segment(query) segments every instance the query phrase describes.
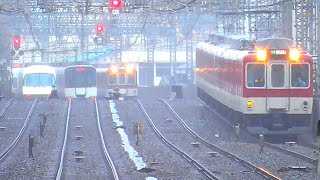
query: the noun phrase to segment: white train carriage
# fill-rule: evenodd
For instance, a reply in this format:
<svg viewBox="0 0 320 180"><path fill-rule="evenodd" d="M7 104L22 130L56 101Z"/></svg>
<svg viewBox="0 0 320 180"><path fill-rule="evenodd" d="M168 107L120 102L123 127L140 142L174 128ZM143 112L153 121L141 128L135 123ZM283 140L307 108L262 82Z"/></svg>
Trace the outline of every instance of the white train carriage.
<svg viewBox="0 0 320 180"><path fill-rule="evenodd" d="M65 78L64 87L64 93L65 97L78 98L82 97L83 98L88 98L97 97L97 72L95 67L91 65L73 65L66 67L64 70L64 80Z"/></svg>
<svg viewBox="0 0 320 180"><path fill-rule="evenodd" d="M22 92L23 96L29 99L35 97L47 97L51 94L52 87L56 85L56 72L55 68L50 66L44 65L32 65L23 69L23 81Z"/></svg>

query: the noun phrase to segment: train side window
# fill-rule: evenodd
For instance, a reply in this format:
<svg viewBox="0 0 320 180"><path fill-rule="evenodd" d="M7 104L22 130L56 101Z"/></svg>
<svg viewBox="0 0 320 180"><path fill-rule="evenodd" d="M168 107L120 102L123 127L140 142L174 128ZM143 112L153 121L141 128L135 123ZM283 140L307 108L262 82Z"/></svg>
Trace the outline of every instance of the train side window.
<svg viewBox="0 0 320 180"><path fill-rule="evenodd" d="M284 69L284 65L282 64L272 64L271 67L271 83L272 87L284 87L285 83L284 77L285 75Z"/></svg>
<svg viewBox="0 0 320 180"><path fill-rule="evenodd" d="M263 64L259 64L249 63L251 64L247 64L246 79L247 77L247 87L255 88L258 87L264 87L265 85L265 65Z"/></svg>
<svg viewBox="0 0 320 180"><path fill-rule="evenodd" d="M108 79L110 85L114 85L117 84L117 75L110 75L109 74Z"/></svg>
<svg viewBox="0 0 320 180"><path fill-rule="evenodd" d="M291 64L291 86L294 87L308 87L309 85L309 64Z"/></svg>
<svg viewBox="0 0 320 180"><path fill-rule="evenodd" d="M125 79L126 81L125 77L125 73L120 73L119 76L119 84L122 85L126 84L126 82Z"/></svg>

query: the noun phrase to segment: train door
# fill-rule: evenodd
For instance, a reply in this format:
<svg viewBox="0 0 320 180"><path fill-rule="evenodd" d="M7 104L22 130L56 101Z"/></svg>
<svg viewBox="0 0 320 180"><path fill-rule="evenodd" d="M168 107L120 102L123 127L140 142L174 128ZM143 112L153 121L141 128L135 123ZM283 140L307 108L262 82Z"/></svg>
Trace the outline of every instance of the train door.
<svg viewBox="0 0 320 180"><path fill-rule="evenodd" d="M284 93L289 89L290 76L289 78L289 70L287 62L275 61L277 62L270 61L267 67L267 85L266 90L267 88L266 105L267 111L272 111L281 112L288 111L289 109L289 103L290 103L288 93Z"/></svg>

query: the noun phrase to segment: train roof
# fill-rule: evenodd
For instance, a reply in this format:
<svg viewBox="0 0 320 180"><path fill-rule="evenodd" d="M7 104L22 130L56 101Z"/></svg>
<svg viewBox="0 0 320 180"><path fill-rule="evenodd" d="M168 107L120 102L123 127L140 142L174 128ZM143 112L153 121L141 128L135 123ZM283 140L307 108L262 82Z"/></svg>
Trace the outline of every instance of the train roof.
<svg viewBox="0 0 320 180"><path fill-rule="evenodd" d="M226 59L235 60L241 60L246 54L247 56L249 52L248 50L244 50L230 49L228 45L225 44L220 46L215 46L211 44L202 42L198 44L197 48L203 51L216 56L222 57Z"/></svg>
<svg viewBox="0 0 320 180"><path fill-rule="evenodd" d="M70 65L65 67L65 68L78 67L89 67L96 68L92 65L86 64L81 65L77 64L79 65Z"/></svg>
<svg viewBox="0 0 320 180"><path fill-rule="evenodd" d="M293 40L286 38L265 38L256 41L254 47L254 49L289 49L296 46Z"/></svg>
<svg viewBox="0 0 320 180"><path fill-rule="evenodd" d="M55 68L50 66L44 65L33 65L31 66L25 67L23 72L25 73L23 74L39 73L44 73L55 74Z"/></svg>

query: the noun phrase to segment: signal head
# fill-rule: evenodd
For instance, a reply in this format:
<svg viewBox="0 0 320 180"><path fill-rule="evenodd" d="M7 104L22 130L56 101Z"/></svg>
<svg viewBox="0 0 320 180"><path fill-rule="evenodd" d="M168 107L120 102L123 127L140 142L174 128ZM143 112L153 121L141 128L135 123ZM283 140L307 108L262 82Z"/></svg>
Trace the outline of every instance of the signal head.
<svg viewBox="0 0 320 180"><path fill-rule="evenodd" d="M104 32L104 28L103 24L97 24L96 27L96 33L99 34L103 33Z"/></svg>
<svg viewBox="0 0 320 180"><path fill-rule="evenodd" d="M19 35L15 35L13 39L13 45L15 50L19 50L21 43L21 39Z"/></svg>
<svg viewBox="0 0 320 180"><path fill-rule="evenodd" d="M122 0L110 0L109 3L111 9L120 9L122 5Z"/></svg>

